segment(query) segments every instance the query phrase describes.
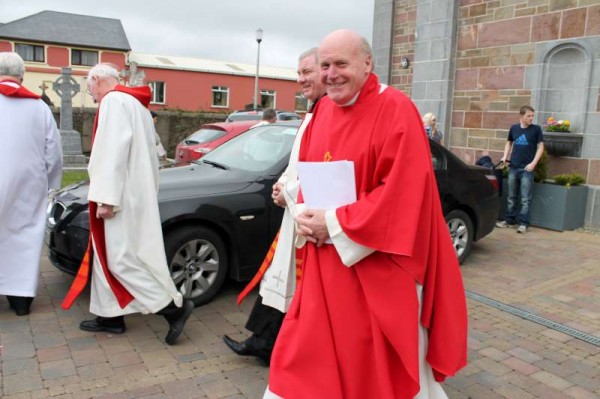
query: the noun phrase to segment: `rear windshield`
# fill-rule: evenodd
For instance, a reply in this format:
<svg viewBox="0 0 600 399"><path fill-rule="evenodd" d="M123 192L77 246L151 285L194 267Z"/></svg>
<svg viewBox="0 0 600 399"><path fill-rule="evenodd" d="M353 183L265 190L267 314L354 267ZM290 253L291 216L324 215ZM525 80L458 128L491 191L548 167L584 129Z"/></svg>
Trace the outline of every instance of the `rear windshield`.
<svg viewBox="0 0 600 399"><path fill-rule="evenodd" d="M206 143L217 139L223 137L226 133L226 131L218 129L209 128L205 129L201 129L188 136L184 141L185 144L189 145Z"/></svg>

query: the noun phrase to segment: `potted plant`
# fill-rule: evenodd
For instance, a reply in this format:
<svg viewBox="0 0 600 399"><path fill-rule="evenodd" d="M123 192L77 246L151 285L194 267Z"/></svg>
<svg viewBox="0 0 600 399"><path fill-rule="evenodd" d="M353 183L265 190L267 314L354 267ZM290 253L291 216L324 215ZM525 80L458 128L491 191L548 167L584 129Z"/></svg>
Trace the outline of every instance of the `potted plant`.
<svg viewBox="0 0 600 399"><path fill-rule="evenodd" d="M534 183L532 196L530 222L532 225L560 231L567 230L573 230L584 226L585 219L586 207L588 195L588 187L584 185L585 181L582 175L574 174L564 174L554 176L552 180L547 180L542 183Z"/></svg>
<svg viewBox="0 0 600 399"><path fill-rule="evenodd" d="M583 137L583 133L571 133L572 128L570 120L555 119L553 116L549 116L544 124L544 138L545 146L549 154L556 156L580 156Z"/></svg>
<svg viewBox="0 0 600 399"><path fill-rule="evenodd" d="M547 155L545 150L534 171L534 181L532 191L532 199L530 205L530 225L560 231L577 229L584 225L588 191L588 187L584 185L586 178L577 174L568 174L556 175L551 179L547 179ZM507 206L508 188L502 192L502 204L500 218L503 221ZM506 179L502 186L508 187Z"/></svg>

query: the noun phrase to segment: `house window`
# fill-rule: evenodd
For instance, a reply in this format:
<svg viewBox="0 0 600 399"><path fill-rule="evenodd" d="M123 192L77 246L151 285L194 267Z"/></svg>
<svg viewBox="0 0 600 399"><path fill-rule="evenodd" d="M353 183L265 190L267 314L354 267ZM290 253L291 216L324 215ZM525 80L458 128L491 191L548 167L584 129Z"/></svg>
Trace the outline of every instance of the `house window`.
<svg viewBox="0 0 600 399"><path fill-rule="evenodd" d="M21 44L17 43L15 46L15 52L20 55L23 60L26 61L41 62L45 62L45 50L44 46L37 45Z"/></svg>
<svg viewBox="0 0 600 399"><path fill-rule="evenodd" d="M223 86L212 86L212 107L218 107L227 108L229 105L228 101L229 99L229 87Z"/></svg>
<svg viewBox="0 0 600 399"><path fill-rule="evenodd" d="M165 104L166 93L165 86L165 82L158 81L154 81L152 82L148 82L148 86L149 86L152 92L152 98L151 103Z"/></svg>
<svg viewBox="0 0 600 399"><path fill-rule="evenodd" d="M304 96L302 92L298 92L295 96L295 111L298 112L307 112L308 108L308 99Z"/></svg>
<svg viewBox="0 0 600 399"><path fill-rule="evenodd" d="M276 92L273 90L261 90L260 95L261 93L261 104L262 108L276 108Z"/></svg>
<svg viewBox="0 0 600 399"><path fill-rule="evenodd" d="M71 61L72 65L91 66L95 66L98 62L98 52L96 51L81 50L75 49L71 49Z"/></svg>

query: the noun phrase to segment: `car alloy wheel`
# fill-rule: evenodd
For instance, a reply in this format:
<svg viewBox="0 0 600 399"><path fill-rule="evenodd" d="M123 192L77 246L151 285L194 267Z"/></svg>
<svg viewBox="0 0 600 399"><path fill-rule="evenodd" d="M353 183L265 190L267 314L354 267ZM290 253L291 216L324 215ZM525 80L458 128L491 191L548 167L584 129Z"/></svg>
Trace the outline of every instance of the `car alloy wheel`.
<svg viewBox="0 0 600 399"><path fill-rule="evenodd" d="M170 273L176 286L185 298L193 300L196 306L206 303L216 295L224 282L227 272L227 256L223 242L219 236L213 231L204 227L188 226L168 233L165 240L165 244Z"/></svg>
<svg viewBox="0 0 600 399"><path fill-rule="evenodd" d="M462 210L454 210L447 214L446 219L452 242L458 258L459 263L462 263L468 255L471 249L474 233L473 228L473 224L470 217Z"/></svg>

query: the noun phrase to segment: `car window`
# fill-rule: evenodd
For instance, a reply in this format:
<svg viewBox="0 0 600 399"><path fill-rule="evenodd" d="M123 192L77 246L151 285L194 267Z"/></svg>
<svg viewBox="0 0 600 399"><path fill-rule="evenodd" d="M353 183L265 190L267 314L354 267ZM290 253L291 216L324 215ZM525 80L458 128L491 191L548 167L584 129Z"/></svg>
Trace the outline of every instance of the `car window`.
<svg viewBox="0 0 600 399"><path fill-rule="evenodd" d="M289 157L294 140L296 132L298 128L293 126L271 126L267 125L251 129L251 130L225 143L211 152L205 155L203 159L221 164L231 169L245 170L255 172L262 172L267 170L284 159Z"/></svg>
<svg viewBox="0 0 600 399"><path fill-rule="evenodd" d="M295 114L290 114L286 113L284 114L279 114L277 115L277 119L282 121L293 120L300 120L301 118L299 115Z"/></svg>
<svg viewBox="0 0 600 399"><path fill-rule="evenodd" d="M238 114L232 114L227 118L229 122L238 121L255 120L259 120L263 117L262 116L258 114L253 114L242 113Z"/></svg>
<svg viewBox="0 0 600 399"><path fill-rule="evenodd" d="M219 138L224 136L227 132L223 130L210 128L206 129L201 129L195 132L182 141L188 145L196 144L200 144L212 141Z"/></svg>

